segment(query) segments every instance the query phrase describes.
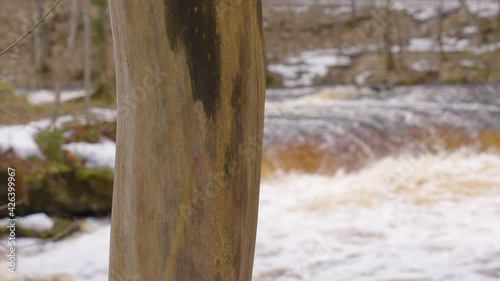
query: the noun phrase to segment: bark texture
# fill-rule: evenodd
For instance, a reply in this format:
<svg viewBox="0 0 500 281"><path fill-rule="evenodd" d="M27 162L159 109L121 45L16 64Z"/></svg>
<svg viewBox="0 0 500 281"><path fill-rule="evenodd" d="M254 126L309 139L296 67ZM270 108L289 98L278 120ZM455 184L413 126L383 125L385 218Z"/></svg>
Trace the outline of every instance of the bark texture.
<svg viewBox="0 0 500 281"><path fill-rule="evenodd" d="M187 213L175 266L174 280L250 281L254 254L260 174L265 80L261 20L261 5L259 0L222 0L216 1L194 0L155 0L147 1L125 0L111 0L110 5L117 76L118 117L117 144L110 258L110 280L131 280L152 281L165 280L166 263L170 252L179 210ZM191 179L194 183L194 198L186 204L182 199ZM198 155L199 162L193 174L194 160Z"/></svg>
<svg viewBox="0 0 500 281"><path fill-rule="evenodd" d="M91 52L91 30L90 7L90 0L82 0L81 3L82 7L83 25L83 76L85 92L84 103L84 111L85 120L87 124L92 124L91 115L91 103L90 99L92 94L92 84L91 77L92 73Z"/></svg>
<svg viewBox="0 0 500 281"><path fill-rule="evenodd" d="M47 41L44 30L44 25L45 24L41 23L38 28L34 29L34 59L36 71L43 72L47 70L47 63L46 59L48 55ZM43 16L43 9L42 5L41 0L36 0L33 2L35 11L34 16L34 22L38 22Z"/></svg>

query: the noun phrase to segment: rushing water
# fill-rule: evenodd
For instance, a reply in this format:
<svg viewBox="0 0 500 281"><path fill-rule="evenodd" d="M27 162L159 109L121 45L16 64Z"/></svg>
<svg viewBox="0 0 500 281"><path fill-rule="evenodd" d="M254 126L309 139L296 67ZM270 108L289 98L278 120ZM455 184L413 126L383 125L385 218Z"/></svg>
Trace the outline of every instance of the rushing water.
<svg viewBox="0 0 500 281"><path fill-rule="evenodd" d="M262 188L255 272L257 280L309 280L313 281L348 280L378 281L457 280L500 280L500 154L494 150L500 146L500 98L498 86L434 86L424 87L420 86L373 92L348 88L339 88L314 94L319 89L302 89L289 93L279 90L268 94L266 127L265 156L272 170L298 170L302 172L277 174L265 181ZM344 174L342 170L354 170L349 174Z"/></svg>
<svg viewBox="0 0 500 281"><path fill-rule="evenodd" d="M265 181L262 187L255 269L256 281L281 280L338 281L361 280L365 281L470 280L500 280L500 158L499 154L483 153L463 149L450 153L415 157L387 158L350 175L325 176L306 174L287 174Z"/></svg>
<svg viewBox="0 0 500 281"><path fill-rule="evenodd" d="M267 91L264 157L264 177L261 189L259 220L254 275L254 281L343 281L359 280L368 281L479 281L500 280L500 154L497 150L500 146L500 98L498 86L424 86L377 91L342 87L328 90L315 88ZM107 281L109 225L93 224L86 233L61 241L23 250L20 240L19 276L42 277L67 274L76 280ZM0 272L0 280L19 280L6 278Z"/></svg>
<svg viewBox="0 0 500 281"><path fill-rule="evenodd" d="M486 86L424 86L396 88L391 90L375 91L345 87L326 89L314 94L318 89L283 90L269 91L266 112L264 168L272 170L279 169L326 173L342 168L350 170L357 169L382 157L396 154L435 151L442 149L453 149L468 144L484 149L492 145L500 145L500 103L500 86L496 85Z"/></svg>

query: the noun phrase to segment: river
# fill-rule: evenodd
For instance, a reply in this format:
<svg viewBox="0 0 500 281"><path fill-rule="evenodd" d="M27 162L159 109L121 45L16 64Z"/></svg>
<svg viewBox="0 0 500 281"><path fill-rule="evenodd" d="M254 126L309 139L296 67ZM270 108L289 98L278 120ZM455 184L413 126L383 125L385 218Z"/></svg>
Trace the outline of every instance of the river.
<svg viewBox="0 0 500 281"><path fill-rule="evenodd" d="M427 86L405 87L376 91L358 90L345 86L330 90L320 89L300 89L293 91L270 91L266 110L265 167L275 172L262 186L256 261L256 280L312 280L316 281L343 280L500 280L500 154L491 149L500 145L500 89L497 85L480 86Z"/></svg>
<svg viewBox="0 0 500 281"><path fill-rule="evenodd" d="M268 90L266 104L263 173L254 273L254 281L343 281L359 280L368 281L477 281L500 280L500 152L500 85L452 86L421 86L374 90L349 87L285 89ZM20 245L19 273L23 276L42 277L66 274L77 280L106 281L109 240L109 222L89 222L85 232L67 239L24 250Z"/></svg>

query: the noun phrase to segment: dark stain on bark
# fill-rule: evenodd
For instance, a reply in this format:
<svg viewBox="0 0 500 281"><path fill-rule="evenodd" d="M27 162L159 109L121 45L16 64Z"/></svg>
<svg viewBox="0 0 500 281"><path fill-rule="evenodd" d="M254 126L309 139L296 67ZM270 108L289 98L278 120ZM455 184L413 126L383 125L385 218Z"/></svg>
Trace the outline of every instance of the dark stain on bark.
<svg viewBox="0 0 500 281"><path fill-rule="evenodd" d="M229 182L231 179L232 174L231 173L231 162L232 160L231 153L230 149L227 149L225 154L224 161L224 166L225 178L226 182Z"/></svg>
<svg viewBox="0 0 500 281"><path fill-rule="evenodd" d="M241 78L241 74L239 74L234 78L232 94L231 99L231 104L232 108L237 110L239 106L240 99L242 88ZM241 59L241 54L240 57L240 63L242 62Z"/></svg>
<svg viewBox="0 0 500 281"><path fill-rule="evenodd" d="M247 65L245 60L247 49L244 44L248 41L244 39L242 42L242 47L239 53L238 61L240 62L239 71L235 75L232 82L232 88L230 100L231 107L233 111L231 121L231 131L230 144L238 146L241 142L241 137L243 137L243 129L242 115L243 113L242 102L243 84L242 77L245 77L247 71L245 68ZM235 151L234 147L228 146L225 156L225 165L226 175L234 172L235 168L231 166L239 162L239 157L237 149ZM229 175L233 177L238 175ZM235 170L239 170L238 166ZM229 176L226 180L230 178Z"/></svg>
<svg viewBox="0 0 500 281"><path fill-rule="evenodd" d="M167 35L170 42L170 48L176 53L180 51L183 45L186 51L193 97L197 101L202 102L206 115L211 120L215 114L220 95L221 61L220 37L217 31L216 22L216 7L217 1L205 0L164 0L165 6L165 18Z"/></svg>

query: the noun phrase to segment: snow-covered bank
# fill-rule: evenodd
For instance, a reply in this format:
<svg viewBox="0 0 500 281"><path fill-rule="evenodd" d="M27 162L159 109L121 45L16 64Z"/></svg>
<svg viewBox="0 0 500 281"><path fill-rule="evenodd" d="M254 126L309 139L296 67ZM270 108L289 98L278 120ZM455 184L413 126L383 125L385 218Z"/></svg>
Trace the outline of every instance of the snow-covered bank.
<svg viewBox="0 0 500 281"><path fill-rule="evenodd" d="M43 158L42 154L35 140L37 134L42 131L47 130L50 126L52 122L48 119L41 119L22 125L12 125L0 126L0 154L8 150L12 150L19 158L27 159L30 157L36 157ZM95 144L69 143L63 147L88 161L88 156L92 155L97 156L89 162L89 166L94 167L102 167L100 166L110 167L114 167L114 154L115 148L114 143L106 139L102 139L100 143ZM100 108L92 108L92 115L98 120L110 122L116 120L116 110ZM75 121L84 122L84 117L80 115L73 116L68 115L57 118L56 127L60 127L66 123Z"/></svg>
<svg viewBox="0 0 500 281"><path fill-rule="evenodd" d="M464 280L486 281L500 279L500 227L497 222L500 214L500 155L491 153L476 153L464 149L450 154L426 155L416 158L411 157L387 158L354 174L345 175L339 174L332 177L301 174L286 174L266 181L262 184L254 277L258 281L291 280L328 281L333 280ZM41 248L24 250L19 246L19 276L44 277L59 274L69 274L79 281L90 280L94 281L107 280L107 273L109 238L109 225L100 225L94 231L54 243L50 243Z"/></svg>
<svg viewBox="0 0 500 281"><path fill-rule="evenodd" d="M351 61L350 57L345 55L338 50L334 49L329 50L320 50L304 52L297 56L290 57L282 64L277 64L269 65L269 70L278 73L284 77L284 86L291 87L313 85L316 78L326 76L330 67L349 66L351 65Z"/></svg>
<svg viewBox="0 0 500 281"><path fill-rule="evenodd" d="M55 222L49 217L43 213L38 213L30 215L24 217L16 217L19 221L17 225L24 229L34 231L39 233L52 230L55 226ZM8 217L0 220L0 227L4 228L8 226L10 222Z"/></svg>
<svg viewBox="0 0 500 281"><path fill-rule="evenodd" d="M316 5L320 5L324 14L332 16L339 16L343 14L347 14L352 12L351 5L353 0L320 0L316 1L304 0L286 0L284 1L278 0L276 1L265 1L263 5L270 5L272 10L278 12L291 12L296 14L300 14L308 11ZM438 16L438 10L439 1L392 0L390 9L394 11L403 11L412 16L415 20L423 22L434 19ZM465 2L472 13L476 14L480 17L491 17L497 15L500 6L496 0L466 0ZM386 8L386 1L380 0L375 0L371 1L357 1L356 4L358 9L366 7ZM460 0L443 0L443 11L446 13L460 8Z"/></svg>
<svg viewBox="0 0 500 281"><path fill-rule="evenodd" d="M28 101L33 105L37 106L42 105L49 104L53 104L55 100L56 95L54 91L44 90L40 90L29 93L27 96ZM60 102L65 102L79 98L83 98L86 94L85 90L66 90L61 92L60 97Z"/></svg>
<svg viewBox="0 0 500 281"><path fill-rule="evenodd" d="M348 67L352 65L352 61L351 57L359 55L364 52L373 52L382 47L384 45L372 45L364 47L354 47L342 49L325 49L303 52L298 55L285 58L283 62L269 65L268 70L283 76L283 86L290 87L311 86L318 83L315 81L327 76L330 68L339 67ZM500 49L500 42L486 44L479 46L474 46L469 39L444 36L442 39L442 48L445 53L452 53L469 52L475 55L482 55L495 52ZM411 38L407 46L403 46L405 52L415 53L413 54L431 52L440 53L440 48L437 38L425 37L422 38ZM437 61L432 65L430 60L421 60L413 63L412 68L417 71L425 72L437 70ZM395 45L391 47L391 52L396 53L400 52L401 46ZM425 61L426 66L422 66L422 61ZM366 70L365 73L374 70Z"/></svg>
<svg viewBox="0 0 500 281"><path fill-rule="evenodd" d="M107 138L103 138L99 143L76 142L63 145L63 149L67 150L74 154L84 161L87 168L91 168L106 167L114 168L115 162L115 154L116 146L115 142Z"/></svg>
<svg viewBox="0 0 500 281"><path fill-rule="evenodd" d="M304 0L264 0L264 6L267 37L272 38L267 57L269 62L268 71L272 73L269 85L290 87L307 86L323 84L357 83L356 77L364 72L370 71L375 74L367 80L369 84L390 83L398 84L433 83L437 82L446 83L462 81L469 83L480 83L484 81L498 81L498 75L493 61L498 61L497 55L500 45L494 36L498 25L495 20L500 8L499 3L495 0L465 0L463 6L460 0L428 1L409 0L373 1L330 0L308 1ZM461 59L470 59L473 67L466 70L460 69L457 65ZM388 58L386 49L388 42L394 54L393 58ZM486 79L480 75L482 68L487 72ZM391 68L394 63L394 69L387 76L385 70ZM445 57L441 52L450 54ZM288 39L290 43L283 44ZM490 61L484 57L491 57Z"/></svg>

